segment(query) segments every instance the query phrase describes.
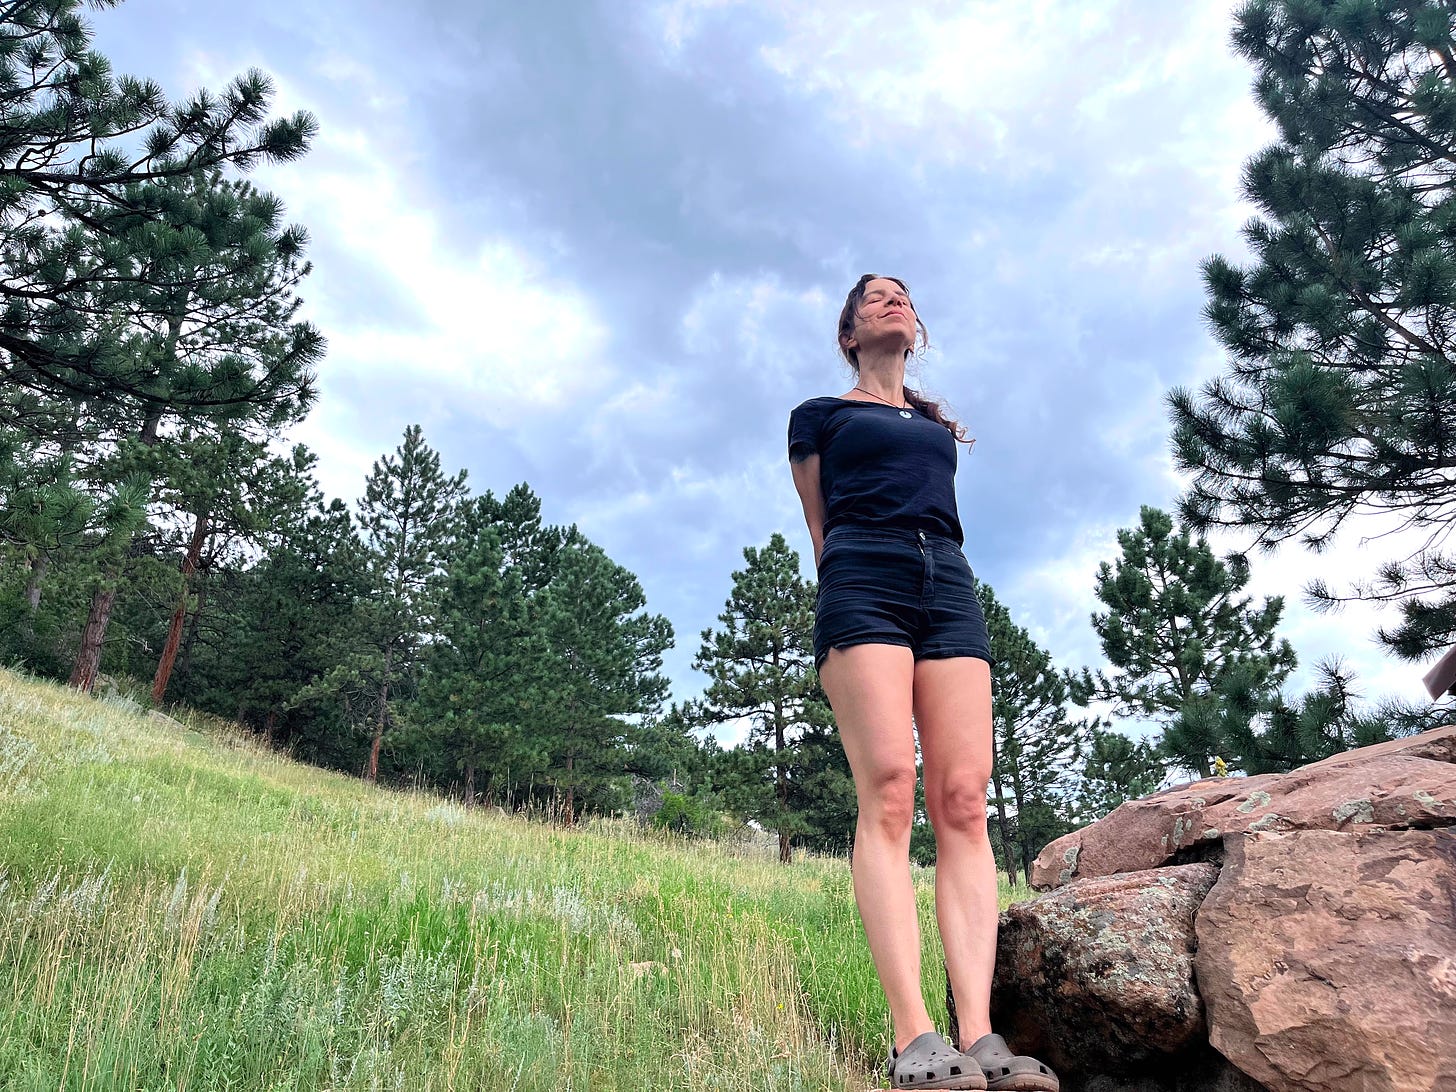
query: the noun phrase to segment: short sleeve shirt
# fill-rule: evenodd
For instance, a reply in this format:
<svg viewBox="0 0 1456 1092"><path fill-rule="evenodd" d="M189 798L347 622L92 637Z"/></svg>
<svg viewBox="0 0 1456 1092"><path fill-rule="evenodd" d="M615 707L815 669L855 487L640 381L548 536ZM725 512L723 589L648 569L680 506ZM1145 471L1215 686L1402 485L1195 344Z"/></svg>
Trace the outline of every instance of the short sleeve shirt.
<svg viewBox="0 0 1456 1092"><path fill-rule="evenodd" d="M964 541L953 488L958 456L955 439L948 429L912 406L903 411L889 404L819 396L801 403L790 413L788 435L789 459L798 463L817 451L820 456L820 482L826 506L824 534L841 524L920 530L952 538L960 546Z"/></svg>

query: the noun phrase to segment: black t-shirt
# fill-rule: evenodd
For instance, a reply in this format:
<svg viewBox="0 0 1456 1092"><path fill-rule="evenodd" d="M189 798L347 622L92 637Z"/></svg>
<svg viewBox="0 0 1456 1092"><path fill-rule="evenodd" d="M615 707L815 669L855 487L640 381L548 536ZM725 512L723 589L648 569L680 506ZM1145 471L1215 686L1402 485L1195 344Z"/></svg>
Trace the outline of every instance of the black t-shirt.
<svg viewBox="0 0 1456 1092"><path fill-rule="evenodd" d="M803 402L790 413L788 434L789 458L798 463L817 451L821 455L820 482L826 506L824 534L841 523L918 530L949 536L959 545L964 542L953 488L958 452L951 432L912 406L903 411L889 404L820 396Z"/></svg>

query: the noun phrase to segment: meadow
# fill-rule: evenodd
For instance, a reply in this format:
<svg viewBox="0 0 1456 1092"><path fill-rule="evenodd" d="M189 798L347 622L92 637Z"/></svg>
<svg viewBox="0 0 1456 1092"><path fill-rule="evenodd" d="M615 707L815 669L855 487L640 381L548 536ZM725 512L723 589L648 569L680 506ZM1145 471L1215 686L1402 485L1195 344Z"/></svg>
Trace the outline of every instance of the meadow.
<svg viewBox="0 0 1456 1092"><path fill-rule="evenodd" d="M851 897L847 860L807 857L784 867L758 844L690 841L642 830L626 820L596 820L570 829L393 790L291 762L229 724L183 713L181 723L156 719L127 698L101 700L0 670L0 1089L230 1089L745 1090L859 1090L876 1085L889 1027ZM917 869L929 997L943 995L929 871Z"/></svg>

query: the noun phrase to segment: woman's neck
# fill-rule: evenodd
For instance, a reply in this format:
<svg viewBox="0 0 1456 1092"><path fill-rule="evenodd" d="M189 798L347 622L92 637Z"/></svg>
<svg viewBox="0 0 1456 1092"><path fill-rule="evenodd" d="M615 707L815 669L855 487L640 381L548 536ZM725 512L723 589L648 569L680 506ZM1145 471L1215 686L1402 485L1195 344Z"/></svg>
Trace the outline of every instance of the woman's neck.
<svg viewBox="0 0 1456 1092"><path fill-rule="evenodd" d="M856 385L863 390L897 404L904 400L904 385L905 363L903 354L897 351L884 356L872 356L862 352L858 360L858 377Z"/></svg>

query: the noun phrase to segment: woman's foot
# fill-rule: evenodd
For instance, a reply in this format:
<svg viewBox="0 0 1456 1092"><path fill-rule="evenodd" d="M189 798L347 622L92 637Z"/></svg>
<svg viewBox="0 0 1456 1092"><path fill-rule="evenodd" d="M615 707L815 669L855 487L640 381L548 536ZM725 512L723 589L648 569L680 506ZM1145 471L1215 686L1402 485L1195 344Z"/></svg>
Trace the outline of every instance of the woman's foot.
<svg viewBox="0 0 1456 1092"><path fill-rule="evenodd" d="M977 1061L956 1050L934 1030L919 1035L901 1052L892 1047L888 1063L889 1078L894 1089L908 1089L984 1090L987 1086Z"/></svg>
<svg viewBox="0 0 1456 1092"><path fill-rule="evenodd" d="M985 1087L993 1092L1059 1092L1059 1080L1052 1070L1034 1057L1013 1054L1001 1035L990 1033L979 1038L963 1054L978 1064L985 1079Z"/></svg>

